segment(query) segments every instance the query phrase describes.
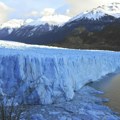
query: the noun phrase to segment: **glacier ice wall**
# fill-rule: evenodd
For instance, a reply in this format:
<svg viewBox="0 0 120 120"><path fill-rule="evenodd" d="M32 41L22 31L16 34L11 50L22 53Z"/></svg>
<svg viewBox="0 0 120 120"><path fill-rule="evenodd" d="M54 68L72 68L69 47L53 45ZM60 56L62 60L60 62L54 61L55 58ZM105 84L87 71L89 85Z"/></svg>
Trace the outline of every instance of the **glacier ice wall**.
<svg viewBox="0 0 120 120"><path fill-rule="evenodd" d="M15 96L16 99L18 103L31 104L49 104L58 101L62 98L69 100L73 98L74 96L74 92L80 89L82 86L91 81L95 81L107 74L110 73L114 72L120 68L120 53L118 52L100 51L78 50L74 50L54 48L49 48L42 46L33 46L22 44L7 42L2 42L4 41L0 42L0 91L9 96Z"/></svg>

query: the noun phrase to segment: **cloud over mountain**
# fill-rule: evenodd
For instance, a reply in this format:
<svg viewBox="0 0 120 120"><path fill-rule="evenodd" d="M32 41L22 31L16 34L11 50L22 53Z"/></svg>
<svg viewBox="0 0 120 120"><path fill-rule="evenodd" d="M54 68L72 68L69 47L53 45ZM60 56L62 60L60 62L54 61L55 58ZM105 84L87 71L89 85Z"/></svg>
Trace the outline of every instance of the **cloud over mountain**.
<svg viewBox="0 0 120 120"><path fill-rule="evenodd" d="M57 9L51 8L44 8L41 12L37 11L33 11L28 14L30 18L37 18L38 20L38 22L47 23L54 25L56 25L60 24L60 25L68 21L71 17L67 16L67 14L65 14L70 11L65 11L67 12L64 14L62 14L57 11L55 10Z"/></svg>
<svg viewBox="0 0 120 120"><path fill-rule="evenodd" d="M1 2L0 3L0 24L6 21L8 18L9 13L13 10L5 4Z"/></svg>

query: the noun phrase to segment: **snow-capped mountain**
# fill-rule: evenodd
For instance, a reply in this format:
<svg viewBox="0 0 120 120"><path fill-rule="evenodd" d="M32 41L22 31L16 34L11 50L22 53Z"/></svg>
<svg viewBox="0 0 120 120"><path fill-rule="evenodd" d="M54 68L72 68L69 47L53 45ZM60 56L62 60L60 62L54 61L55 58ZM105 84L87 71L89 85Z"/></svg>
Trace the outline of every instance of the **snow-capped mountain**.
<svg viewBox="0 0 120 120"><path fill-rule="evenodd" d="M45 33L49 31L51 31L55 28L60 26L59 22L58 24L49 24L48 22L44 21L41 19L35 19L37 20L31 19L25 19L27 20L19 19L13 19L11 20L10 20L0 25L0 38L3 39L13 39L14 36L17 39L16 37L23 37L27 38L35 35L39 36L38 35Z"/></svg>
<svg viewBox="0 0 120 120"><path fill-rule="evenodd" d="M88 11L80 13L80 14L76 16L71 19L68 17L64 15L60 15L42 16L41 18L34 20L35 19L19 20L12 20L5 23L0 26L0 39L10 40L14 41L27 43L34 44L46 44L57 43L65 40L66 36L69 36L73 30L79 27L84 27L86 30L91 31L101 31L104 27L109 25L112 23L118 21L116 22L120 23L120 18L119 20L120 14L120 3L111 3L111 4L99 6L98 7Z"/></svg>
<svg viewBox="0 0 120 120"><path fill-rule="evenodd" d="M41 18L35 19L12 19L0 25L0 29L7 28L20 28L22 26L36 26L48 24L51 26L60 26L69 21L70 17L63 15L54 15L52 16L42 16Z"/></svg>
<svg viewBox="0 0 120 120"><path fill-rule="evenodd" d="M35 19L25 19L27 20L21 19L13 19L6 22L0 25L0 38L3 39L13 39L14 36L17 39L16 37L23 37L27 38L33 36L38 36L44 33L54 30L56 28L60 27L71 18L64 15L52 15L50 16L42 16L41 18Z"/></svg>
<svg viewBox="0 0 120 120"><path fill-rule="evenodd" d="M10 20L0 25L0 29L8 28L9 29L19 28L25 26L38 26L48 24L47 22L40 21L42 20L40 19L35 20L31 19L25 19L27 20L21 19L13 19L11 20ZM52 24L51 23L51 25L52 25Z"/></svg>
<svg viewBox="0 0 120 120"><path fill-rule="evenodd" d="M103 17L108 16L112 16L116 18L119 18L120 16L120 3L111 3L111 4L99 6L98 7L88 11L83 12L76 16L71 19L70 21L72 21L80 19L85 19L94 20L98 20Z"/></svg>
<svg viewBox="0 0 120 120"><path fill-rule="evenodd" d="M9 34L11 34L12 33L14 29L21 28L19 27L23 26L25 21L22 19L14 19L10 20L0 25L0 31L5 31Z"/></svg>

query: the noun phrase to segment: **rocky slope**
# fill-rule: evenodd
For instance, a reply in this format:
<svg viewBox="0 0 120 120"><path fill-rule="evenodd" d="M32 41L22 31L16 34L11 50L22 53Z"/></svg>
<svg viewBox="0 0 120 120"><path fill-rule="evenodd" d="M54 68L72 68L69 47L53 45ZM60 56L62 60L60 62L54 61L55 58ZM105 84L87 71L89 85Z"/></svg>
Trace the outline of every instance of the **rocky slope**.
<svg viewBox="0 0 120 120"><path fill-rule="evenodd" d="M111 25L106 26L103 30L99 31L91 31L91 32L86 30L85 28L79 27L73 30L72 33L65 38L63 39L65 40L59 43L53 44L51 45L62 47L72 48L79 49L94 49L111 50L120 51L120 38L119 40L120 36L120 26L119 28L120 24L119 21L115 21L117 22L111 24Z"/></svg>

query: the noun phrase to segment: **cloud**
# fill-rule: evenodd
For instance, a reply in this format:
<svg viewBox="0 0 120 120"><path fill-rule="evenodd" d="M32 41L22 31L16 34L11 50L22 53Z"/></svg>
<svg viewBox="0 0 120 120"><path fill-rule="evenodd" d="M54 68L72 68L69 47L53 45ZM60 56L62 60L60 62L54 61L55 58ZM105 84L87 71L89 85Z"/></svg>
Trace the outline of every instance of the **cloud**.
<svg viewBox="0 0 120 120"><path fill-rule="evenodd" d="M42 11L41 16L42 14L41 21L44 22L51 24L55 24L54 25L60 24L60 25L66 22L70 19L70 17L66 15L69 11L70 10L66 10L66 13L64 15L59 13L57 13L59 12L52 8L46 8Z"/></svg>
<svg viewBox="0 0 120 120"><path fill-rule="evenodd" d="M66 12L67 15L71 14L70 13L70 9L67 9Z"/></svg>
<svg viewBox="0 0 120 120"><path fill-rule="evenodd" d="M67 9L65 14L60 14L59 12L52 8L45 8L41 11L43 12L35 11L30 12L30 15L29 13L27 17L38 18L38 22L47 23L54 25L61 24L62 24L68 21L71 17L70 18L67 14L69 13L69 10Z"/></svg>
<svg viewBox="0 0 120 120"><path fill-rule="evenodd" d="M42 14L41 21L44 22L55 25L60 24L62 24L66 22L71 18L66 15L65 14L70 11L65 11L67 12L63 14L65 15L61 14L60 15L57 11L56 13L56 10L52 8L46 8L42 11L41 16Z"/></svg>
<svg viewBox="0 0 120 120"><path fill-rule="evenodd" d="M103 0L105 1L101 0L66 0L66 1L71 7L70 12L69 10L69 15L72 16L73 16L80 13L81 12L94 8L101 5L113 2L120 2L119 0Z"/></svg>
<svg viewBox="0 0 120 120"><path fill-rule="evenodd" d="M63 24L69 20L71 18L65 15L56 14L56 15L43 16L41 19L42 22L48 23L54 25L60 24L59 25Z"/></svg>
<svg viewBox="0 0 120 120"><path fill-rule="evenodd" d="M42 12L34 10L27 14L27 17L34 17L35 18L43 16L50 16L56 14L55 11L55 9L51 8L44 8L42 11Z"/></svg>
<svg viewBox="0 0 120 120"><path fill-rule="evenodd" d="M12 9L8 7L8 6L1 2L0 3L0 24L4 22L8 19L8 16Z"/></svg>
<svg viewBox="0 0 120 120"><path fill-rule="evenodd" d="M39 16L39 12L37 11L33 11L28 15L31 16Z"/></svg>
<svg viewBox="0 0 120 120"><path fill-rule="evenodd" d="M42 16L48 16L56 14L55 13L55 9L51 8L45 8L41 13Z"/></svg>
<svg viewBox="0 0 120 120"><path fill-rule="evenodd" d="M57 24L62 24L66 22L71 18L69 17L68 16L57 13L55 9L51 8L45 8L41 13L42 16L41 19L42 22L46 22L47 23L56 25Z"/></svg>

